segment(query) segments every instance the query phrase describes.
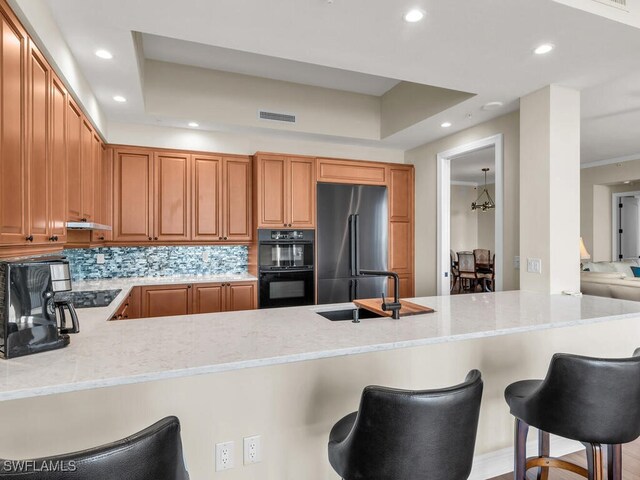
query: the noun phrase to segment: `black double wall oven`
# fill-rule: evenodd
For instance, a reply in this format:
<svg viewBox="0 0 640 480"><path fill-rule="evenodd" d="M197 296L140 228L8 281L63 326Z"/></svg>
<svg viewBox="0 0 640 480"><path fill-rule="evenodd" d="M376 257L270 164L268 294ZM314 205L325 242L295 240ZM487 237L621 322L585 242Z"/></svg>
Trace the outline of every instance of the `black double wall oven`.
<svg viewBox="0 0 640 480"><path fill-rule="evenodd" d="M258 233L259 248L258 255L259 277L259 308L268 308L313 305L315 301L314 262L314 230L266 230L260 229Z"/></svg>

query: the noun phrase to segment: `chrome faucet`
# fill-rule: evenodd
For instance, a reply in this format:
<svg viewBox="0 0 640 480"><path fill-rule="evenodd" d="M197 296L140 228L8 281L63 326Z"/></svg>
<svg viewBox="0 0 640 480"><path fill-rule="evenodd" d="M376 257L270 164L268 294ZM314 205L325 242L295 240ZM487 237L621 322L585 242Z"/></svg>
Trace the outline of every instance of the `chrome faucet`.
<svg viewBox="0 0 640 480"><path fill-rule="evenodd" d="M386 302L384 292L381 293L382 299L382 310L392 312L392 319L399 319L402 306L399 300L399 277L397 273L389 271L369 270L359 270L358 274L364 276L379 276L392 278L394 282L394 302Z"/></svg>

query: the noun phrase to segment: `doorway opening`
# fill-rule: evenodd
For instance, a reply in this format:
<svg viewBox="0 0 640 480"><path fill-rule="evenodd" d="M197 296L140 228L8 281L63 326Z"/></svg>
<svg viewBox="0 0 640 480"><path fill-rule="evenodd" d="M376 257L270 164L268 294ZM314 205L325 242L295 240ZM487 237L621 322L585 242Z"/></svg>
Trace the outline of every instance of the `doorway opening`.
<svg viewBox="0 0 640 480"><path fill-rule="evenodd" d="M632 259L637 260L640 256L640 191L630 191L626 192L617 192L613 193L613 199L612 203L613 207L612 218L613 222L612 257L613 261L620 261L626 259Z"/></svg>
<svg viewBox="0 0 640 480"><path fill-rule="evenodd" d="M449 295L454 284L453 276L459 276L459 256L465 264L465 270L476 272L475 262L483 252L477 252L473 255L474 251L490 250L489 258L492 265L478 265L478 274L465 275L469 280L455 279L456 287L462 283L467 290L480 287L486 290L500 291L503 287L503 197L503 134L493 136L473 142L439 153L437 157L438 174L437 191L438 205L437 226L438 230L437 259L437 286L439 295ZM482 274L484 268L490 268L491 283L484 281L488 274ZM486 194L483 168L490 168L487 172ZM475 263L471 266L467 266L470 259ZM472 203L477 204L474 210Z"/></svg>

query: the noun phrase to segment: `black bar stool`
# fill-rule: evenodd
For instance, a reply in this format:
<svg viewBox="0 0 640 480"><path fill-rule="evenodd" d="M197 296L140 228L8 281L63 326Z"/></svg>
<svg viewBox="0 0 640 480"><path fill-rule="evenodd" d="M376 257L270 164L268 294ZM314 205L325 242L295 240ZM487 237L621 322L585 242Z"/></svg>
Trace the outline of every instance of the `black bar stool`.
<svg viewBox="0 0 640 480"><path fill-rule="evenodd" d="M371 480L466 480L471 472L483 385L480 372L473 369L461 385L436 390L410 391L374 386L367 386L362 394L359 410L346 416L336 423L330 432L328 448L330 464L344 480L366 479Z"/></svg>
<svg viewBox="0 0 640 480"><path fill-rule="evenodd" d="M554 354L545 380L526 380L511 384L505 391L505 397L515 421L514 480L525 480L527 469L539 467L538 480L548 479L549 468L558 468L571 471L591 480L603 480L602 448L607 446L608 480L622 480L622 444L633 441L640 436L640 355L640 349L636 349L632 358L614 359L593 358L566 354ZM550 456L549 433L584 443L586 449L588 469ZM526 442L529 426L539 429L539 456L526 458Z"/></svg>
<svg viewBox="0 0 640 480"><path fill-rule="evenodd" d="M189 480L189 476L185 467L183 459L179 420L172 416L163 419L143 430L124 439L101 446L77 452L25 461L0 460L0 479L9 480Z"/></svg>

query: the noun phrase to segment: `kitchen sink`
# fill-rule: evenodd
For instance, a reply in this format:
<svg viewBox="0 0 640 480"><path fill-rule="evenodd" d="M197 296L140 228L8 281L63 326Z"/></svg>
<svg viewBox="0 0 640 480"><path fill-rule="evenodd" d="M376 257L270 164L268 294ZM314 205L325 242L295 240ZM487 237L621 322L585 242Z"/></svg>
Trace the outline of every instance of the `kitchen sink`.
<svg viewBox="0 0 640 480"><path fill-rule="evenodd" d="M340 321L353 320L354 312L355 309L345 309L341 310L320 311L316 313L326 318L331 321ZM360 309L359 314L359 319L382 318L382 316L365 309Z"/></svg>

